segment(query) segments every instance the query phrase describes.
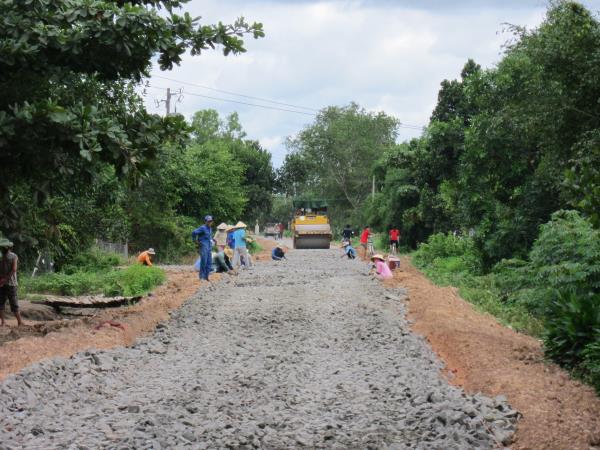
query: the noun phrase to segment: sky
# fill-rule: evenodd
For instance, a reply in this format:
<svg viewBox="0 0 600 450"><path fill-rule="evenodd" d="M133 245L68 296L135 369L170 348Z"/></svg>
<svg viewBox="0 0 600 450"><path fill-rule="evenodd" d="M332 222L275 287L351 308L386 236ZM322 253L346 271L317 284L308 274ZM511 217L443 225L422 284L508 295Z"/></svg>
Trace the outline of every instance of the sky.
<svg viewBox="0 0 600 450"><path fill-rule="evenodd" d="M183 7L194 17L201 16L201 23L232 22L241 15L251 22L262 22L267 37L256 40L246 37L247 54L225 56L219 51L206 52L198 56L185 55L181 65L168 72L153 68L145 103L150 111L164 113L164 102L157 106L157 101L165 98L167 87L182 94L175 105L176 110L188 118L197 110L215 108L223 117L237 110L248 138L257 140L271 153L274 167L280 166L286 154L285 140L313 122L316 111L330 105L344 106L354 101L369 111L382 111L397 118L401 123L399 142L418 136L421 132L414 126L426 126L435 104L441 80L458 78L465 62L471 57L484 68L491 68L502 58L502 46L511 36L503 31L506 23L534 28L543 20L548 2L544 0L259 0L192 0ZM597 13L600 9L600 0L585 0L584 4ZM218 99L261 105L267 108L225 101ZM297 112L283 111L269 108L278 108Z"/></svg>

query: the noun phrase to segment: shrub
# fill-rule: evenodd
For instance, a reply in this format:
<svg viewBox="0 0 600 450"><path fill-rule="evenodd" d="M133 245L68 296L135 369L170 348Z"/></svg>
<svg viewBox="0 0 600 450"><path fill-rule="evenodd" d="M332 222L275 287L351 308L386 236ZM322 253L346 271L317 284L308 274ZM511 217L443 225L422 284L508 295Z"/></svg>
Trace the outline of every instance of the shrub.
<svg viewBox="0 0 600 450"><path fill-rule="evenodd" d="M421 244L414 255L414 260L416 264L421 266L432 265L438 259L453 257L458 257L464 260L459 263L455 261L451 264L461 266L462 270L468 270L473 273L480 273L481 269L481 265L479 256L472 239L468 237L456 236L450 233L446 234L439 233L431 236L426 243Z"/></svg>
<svg viewBox="0 0 600 450"><path fill-rule="evenodd" d="M582 362L577 371L580 377L592 385L600 396L600 333L597 338L592 342L585 346L582 352Z"/></svg>
<svg viewBox="0 0 600 450"><path fill-rule="evenodd" d="M590 222L575 211L558 211L552 215L551 221L540 227L540 234L533 247L530 256L532 266L540 286L548 285L561 291L584 294L600 291L600 232L594 228Z"/></svg>
<svg viewBox="0 0 600 450"><path fill-rule="evenodd" d="M251 240L253 241L248 241L246 245L247 249L250 254L254 254L258 253L263 250L263 247L255 240Z"/></svg>
<svg viewBox="0 0 600 450"><path fill-rule="evenodd" d="M103 251L97 248L94 248L80 253L73 257L69 264L64 266L62 272L68 274L72 274L83 271L86 272L90 272L106 270L125 263L124 258L117 254Z"/></svg>
<svg viewBox="0 0 600 450"><path fill-rule="evenodd" d="M545 324L546 331L544 339L547 355L560 364L570 368L576 367L583 359L583 350L589 345L595 342L600 334L600 295L580 295L570 292L563 294L559 294L557 300L553 301L547 312Z"/></svg>
<svg viewBox="0 0 600 450"><path fill-rule="evenodd" d="M164 271L156 267L149 267L137 264L131 266L124 270L112 271L107 278L102 290L104 295L109 296L115 296L119 295L128 296L139 296L144 295L150 291L155 287L163 283L166 279Z"/></svg>
<svg viewBox="0 0 600 450"><path fill-rule="evenodd" d="M74 296L90 294L103 294L109 296L133 296L144 295L156 286L162 284L165 280L165 274L161 269L154 267L148 267L140 265L134 265L122 270L110 270L94 272L76 272L72 274L59 273L43 275L35 278L23 279L23 290L28 293L38 293Z"/></svg>

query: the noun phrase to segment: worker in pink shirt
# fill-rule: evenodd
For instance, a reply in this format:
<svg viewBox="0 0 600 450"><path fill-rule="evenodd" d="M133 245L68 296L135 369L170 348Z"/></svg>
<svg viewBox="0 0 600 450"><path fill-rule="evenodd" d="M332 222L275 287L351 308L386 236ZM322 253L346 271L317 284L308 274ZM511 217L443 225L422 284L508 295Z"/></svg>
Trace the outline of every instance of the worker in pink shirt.
<svg viewBox="0 0 600 450"><path fill-rule="evenodd" d="M387 279L393 278L393 274L389 267L386 263L383 256L380 254L373 255L371 259L375 265L375 278L381 281Z"/></svg>

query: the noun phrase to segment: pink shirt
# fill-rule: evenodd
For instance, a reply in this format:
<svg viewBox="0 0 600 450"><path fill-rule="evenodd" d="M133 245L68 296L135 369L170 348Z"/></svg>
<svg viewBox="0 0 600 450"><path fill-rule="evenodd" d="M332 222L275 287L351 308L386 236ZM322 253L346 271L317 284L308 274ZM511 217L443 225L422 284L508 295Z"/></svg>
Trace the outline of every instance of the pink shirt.
<svg viewBox="0 0 600 450"><path fill-rule="evenodd" d="M378 275L385 279L393 278L393 275L390 269L384 261L378 260L376 262L376 271Z"/></svg>

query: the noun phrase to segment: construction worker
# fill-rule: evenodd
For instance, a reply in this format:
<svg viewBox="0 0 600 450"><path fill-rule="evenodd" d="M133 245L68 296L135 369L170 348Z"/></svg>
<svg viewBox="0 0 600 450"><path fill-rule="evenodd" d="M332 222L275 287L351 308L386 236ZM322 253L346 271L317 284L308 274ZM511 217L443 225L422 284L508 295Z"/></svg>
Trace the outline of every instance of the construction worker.
<svg viewBox="0 0 600 450"><path fill-rule="evenodd" d="M285 255L285 253L281 245L277 245L272 251L272 259L276 261L279 261L283 259L287 259Z"/></svg>
<svg viewBox="0 0 600 450"><path fill-rule="evenodd" d="M234 256L233 265L236 270L242 263L246 269L247 268L251 267L252 263L247 248L246 243L247 239L246 234L246 226L247 225L240 221L234 226L234 231L232 235L234 243Z"/></svg>
<svg viewBox="0 0 600 450"><path fill-rule="evenodd" d="M341 257L342 259L345 255L346 256L350 259L355 259L356 257L356 251L352 246L350 242L351 241L345 241L343 242L342 243L342 248L344 249L344 253Z"/></svg>
<svg viewBox="0 0 600 450"><path fill-rule="evenodd" d="M400 230L396 228L392 228L389 232L390 244L390 253L395 255L396 253L397 255L397 250L399 245L400 235Z"/></svg>
<svg viewBox="0 0 600 450"><path fill-rule="evenodd" d="M17 293L18 283L17 279L18 261L18 256L12 252L13 243L3 237L0 241L0 251L2 258L0 261L0 326L5 326L5 321L4 310L7 299L10 305L11 310L17 320L18 326L22 326L23 322L21 316L18 305Z"/></svg>
<svg viewBox="0 0 600 450"><path fill-rule="evenodd" d="M207 214L204 218L204 224L196 229L192 232L192 240L199 245L200 263L200 267L199 276L200 280L204 280L209 281L209 275L212 270L212 256L211 252L213 243L212 232L213 217Z"/></svg>
<svg viewBox="0 0 600 450"><path fill-rule="evenodd" d="M217 226L217 230L214 237L217 247L219 251L223 251L227 244L227 238L229 226L225 223L222 223Z"/></svg>
<svg viewBox="0 0 600 450"><path fill-rule="evenodd" d="M137 258L137 261L142 264L148 266L152 266L153 264L151 259L155 254L155 252L153 248L149 248L149 249L140 253Z"/></svg>
<svg viewBox="0 0 600 450"><path fill-rule="evenodd" d="M369 239L371 236L371 232L369 226L365 227L361 234L360 239L360 244L363 250L363 258L366 259L368 249Z"/></svg>
<svg viewBox="0 0 600 450"><path fill-rule="evenodd" d="M371 261L373 261L375 265L374 269L375 273L374 275L378 280L382 281L386 279L394 278L393 277L392 271L386 263L384 257L380 254L376 254L371 257Z"/></svg>
<svg viewBox="0 0 600 450"><path fill-rule="evenodd" d="M353 235L354 235L354 231L351 228L349 224L346 224L342 232L342 236L345 242L346 241L350 241Z"/></svg>

